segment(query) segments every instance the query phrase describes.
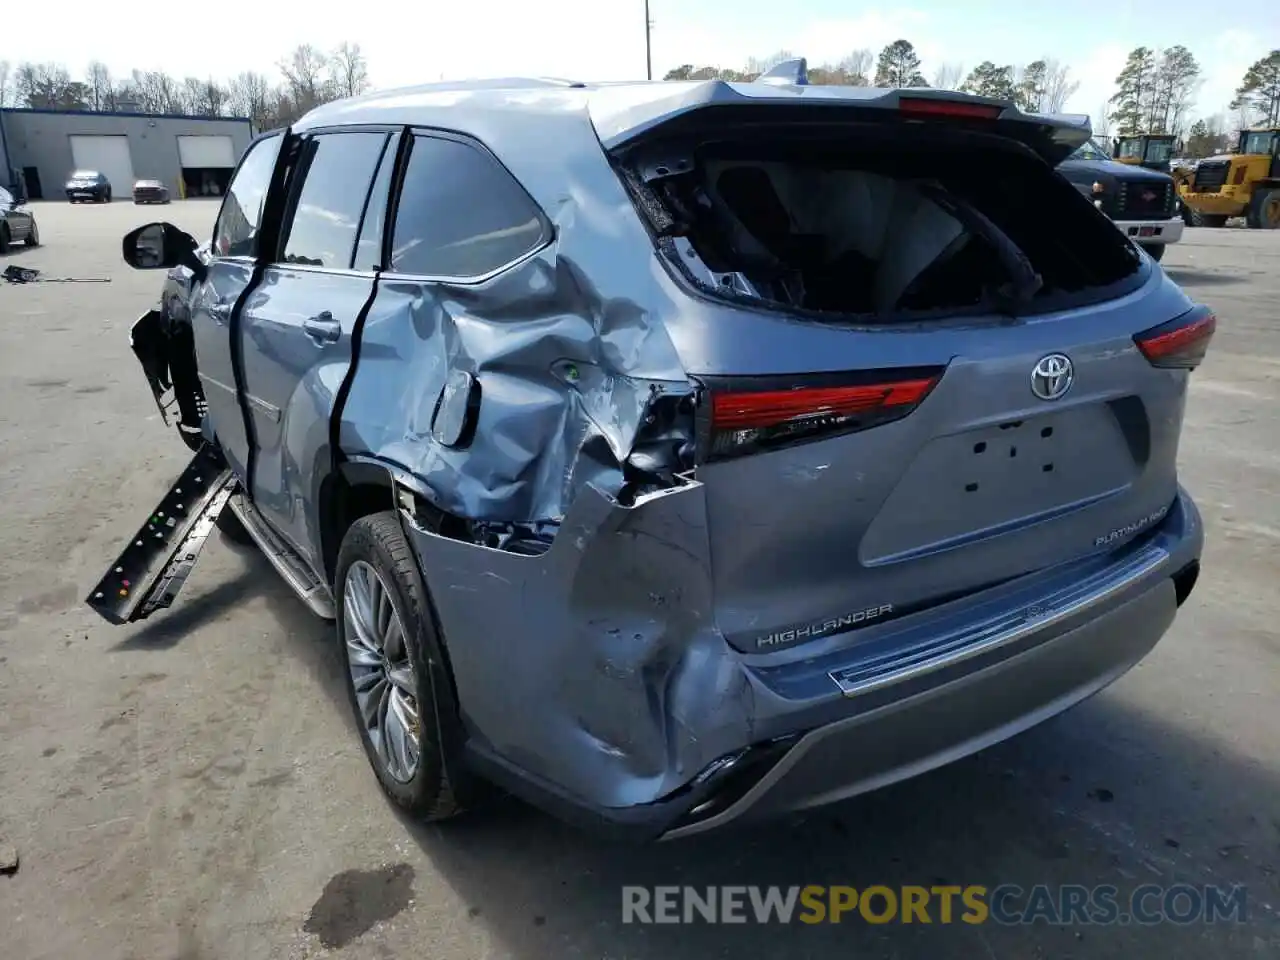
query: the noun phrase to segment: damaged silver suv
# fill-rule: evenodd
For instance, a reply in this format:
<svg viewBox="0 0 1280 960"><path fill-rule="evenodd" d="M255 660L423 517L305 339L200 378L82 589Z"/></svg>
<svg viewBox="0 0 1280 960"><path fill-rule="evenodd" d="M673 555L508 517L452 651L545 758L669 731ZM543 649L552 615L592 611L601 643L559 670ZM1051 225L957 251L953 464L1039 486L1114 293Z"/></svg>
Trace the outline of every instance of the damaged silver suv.
<svg viewBox="0 0 1280 960"><path fill-rule="evenodd" d="M133 267L169 270L160 304L136 322L132 343L158 400L197 454L87 598L112 623L135 621L171 604L212 528L257 544L307 605L335 622L357 727L378 780L397 804L427 819L455 815L486 781L578 823L637 838L673 837L838 800L919 773L1018 733L1099 691L1151 651L1194 586L1204 537L1196 508L1178 483L1176 459L1189 374L1202 359L1216 323L1053 169L1090 136L1087 119L1027 115L1008 103L937 91L815 87L794 62L755 82L585 84L518 80L412 88L334 103L254 142L240 162L207 243L159 222L125 236L122 254Z"/></svg>

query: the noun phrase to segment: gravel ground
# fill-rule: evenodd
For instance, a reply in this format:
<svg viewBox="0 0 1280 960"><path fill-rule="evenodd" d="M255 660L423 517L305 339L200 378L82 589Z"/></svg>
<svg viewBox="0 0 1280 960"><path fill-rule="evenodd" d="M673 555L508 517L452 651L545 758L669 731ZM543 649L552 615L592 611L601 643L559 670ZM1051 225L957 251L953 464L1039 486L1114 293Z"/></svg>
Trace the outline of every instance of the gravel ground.
<svg viewBox="0 0 1280 960"><path fill-rule="evenodd" d="M175 608L131 628L107 627L80 600L186 461L186 450L161 424L126 340L131 321L157 297L160 277L123 266L118 241L127 228L157 215L206 233L216 208L195 200L155 211L114 206L35 205L45 246L3 258L56 276L111 277L111 283L0 286L0 478L6 521L0 528L0 873L17 853L18 871L0 878L0 925L4 957L76 960L316 957L553 960L577 957L677 960L718 956L953 958L1210 958L1280 956L1280 697L1280 428L1280 232L1194 229L1166 255L1166 269L1221 317L1211 357L1194 378L1181 453L1183 476L1203 510L1209 538L1201 584L1169 635L1146 661L1099 697L1018 739L947 768L790 824L634 850L588 839L511 800L442 829L402 822L381 798L350 723L329 627L313 619L254 551L238 551L214 538ZM621 923L622 884L1109 884L1178 883L1246 885L1247 923L1092 927L846 923L811 927L641 926Z"/></svg>

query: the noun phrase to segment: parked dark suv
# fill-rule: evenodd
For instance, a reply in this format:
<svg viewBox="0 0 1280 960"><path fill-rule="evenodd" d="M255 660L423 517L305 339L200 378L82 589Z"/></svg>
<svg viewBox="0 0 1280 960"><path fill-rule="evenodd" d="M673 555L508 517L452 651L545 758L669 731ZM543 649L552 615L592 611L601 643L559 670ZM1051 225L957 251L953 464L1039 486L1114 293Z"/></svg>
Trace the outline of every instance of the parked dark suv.
<svg viewBox="0 0 1280 960"><path fill-rule="evenodd" d="M65 190L68 201L72 203L83 202L111 202L112 196L112 187L110 182L104 174L96 171L75 171L65 185Z"/></svg>
<svg viewBox="0 0 1280 960"><path fill-rule="evenodd" d="M252 144L238 165L208 245L158 222L124 238L124 257L137 267L171 268L160 306L137 321L133 345L165 410L174 403L197 456L87 598L109 620L127 623L170 603L216 516L229 536L253 540L312 611L335 620L355 719L376 776L396 803L428 819L458 813L481 777L577 822L644 838L676 836L837 800L924 771L1017 733L1105 688L1153 648L1194 585L1203 541L1199 514L1178 482L1176 458L1189 373L1201 360L1216 323L1053 169L1090 131L997 102L938 91L809 87L796 63L756 83L697 82L614 85L513 81L413 88L326 106Z"/></svg>

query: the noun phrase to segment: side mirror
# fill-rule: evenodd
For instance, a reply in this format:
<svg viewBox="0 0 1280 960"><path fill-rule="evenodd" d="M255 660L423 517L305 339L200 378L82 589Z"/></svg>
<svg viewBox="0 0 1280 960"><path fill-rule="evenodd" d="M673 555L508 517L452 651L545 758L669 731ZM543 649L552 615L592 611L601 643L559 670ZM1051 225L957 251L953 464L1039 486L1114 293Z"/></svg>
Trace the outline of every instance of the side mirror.
<svg viewBox="0 0 1280 960"><path fill-rule="evenodd" d="M122 257L131 267L142 270L171 268L185 265L199 276L203 275L204 267L195 252L197 245L195 239L172 224L165 222L154 222L135 229L124 236L122 243Z"/></svg>

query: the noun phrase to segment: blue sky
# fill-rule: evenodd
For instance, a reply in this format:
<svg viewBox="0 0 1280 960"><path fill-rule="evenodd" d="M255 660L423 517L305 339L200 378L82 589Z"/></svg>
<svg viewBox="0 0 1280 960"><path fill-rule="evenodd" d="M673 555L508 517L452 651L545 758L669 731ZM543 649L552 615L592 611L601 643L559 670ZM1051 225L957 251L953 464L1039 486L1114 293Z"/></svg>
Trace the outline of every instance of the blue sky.
<svg viewBox="0 0 1280 960"><path fill-rule="evenodd" d="M685 62L736 66L784 47L817 63L866 47L876 50L900 36L913 42L921 53L927 78L945 62L971 67L985 59L1014 64L1050 55L1069 64L1082 87L1067 107L1095 115L1108 96L1127 51L1140 44L1159 47L1181 43L1191 48L1206 69L1196 114L1223 113L1246 66L1280 44L1280 4L1274 0L1236 0L1220 7L1231 15L1206 17L1205 0L1073 0L1021 5L993 0L906 0L902 5L868 4L840 0L651 0L654 75ZM166 70L177 75L224 76L249 68L273 74L274 63L292 46L306 41L327 48L347 38L363 45L375 85L392 86L449 78L522 74L569 76L586 79L627 79L644 75L643 0L468 0L432 3L421 0L380 0L366 19L351 5L314 7L318 14L299 20L299 4L271 4L258 0L218 0L199 16L199 36L141 32L129 17L114 17L82 38L50 30L23 31L16 49L0 33L0 59L56 60L76 70L96 55L119 73L134 67ZM78 7L100 24L100 3L72 0L58 4L61 18L78 21Z"/></svg>

